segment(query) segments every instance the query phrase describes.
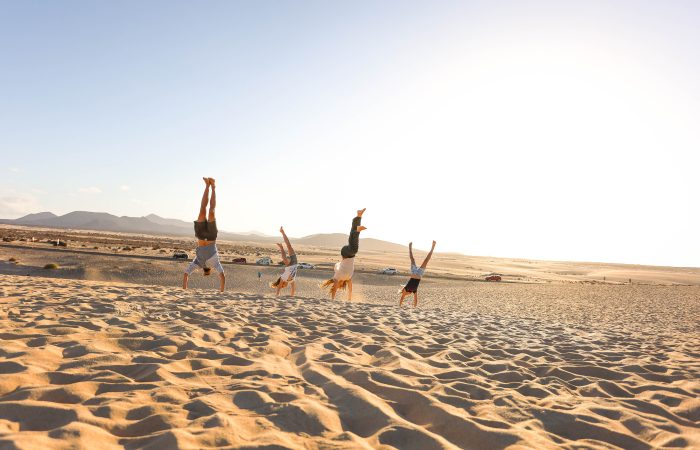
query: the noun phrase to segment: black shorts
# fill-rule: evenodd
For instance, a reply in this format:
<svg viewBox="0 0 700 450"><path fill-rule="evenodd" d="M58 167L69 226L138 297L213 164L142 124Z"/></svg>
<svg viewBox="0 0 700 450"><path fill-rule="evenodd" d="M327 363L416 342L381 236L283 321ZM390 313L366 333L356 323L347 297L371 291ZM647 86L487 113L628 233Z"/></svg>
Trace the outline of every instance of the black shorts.
<svg viewBox="0 0 700 450"><path fill-rule="evenodd" d="M416 278L410 278L407 284L405 285L404 290L407 292L412 293L416 293L418 289L419 284L421 280Z"/></svg>
<svg viewBox="0 0 700 450"><path fill-rule="evenodd" d="M210 222L206 221L195 221L194 224L195 235L197 239L205 241L216 241L218 233L217 225L215 221Z"/></svg>

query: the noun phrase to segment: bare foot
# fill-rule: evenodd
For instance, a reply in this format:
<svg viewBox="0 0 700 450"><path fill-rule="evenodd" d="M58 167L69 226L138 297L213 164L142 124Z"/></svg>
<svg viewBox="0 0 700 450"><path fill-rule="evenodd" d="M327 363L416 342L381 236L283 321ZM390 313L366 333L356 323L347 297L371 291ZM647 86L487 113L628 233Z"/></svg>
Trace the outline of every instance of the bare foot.
<svg viewBox="0 0 700 450"><path fill-rule="evenodd" d="M284 234L284 231L283 226L281 226L279 231L280 231L281 234Z"/></svg>
<svg viewBox="0 0 700 450"><path fill-rule="evenodd" d="M432 242L432 247L434 248L436 246L436 242L434 239Z"/></svg>
<svg viewBox="0 0 700 450"><path fill-rule="evenodd" d="M215 179L213 178L208 178L209 183L211 186L211 187L215 188Z"/></svg>
<svg viewBox="0 0 700 450"><path fill-rule="evenodd" d="M363 226L359 226L358 225L357 230L358 233L363 231L367 229L367 227Z"/></svg>
<svg viewBox="0 0 700 450"><path fill-rule="evenodd" d="M357 217L362 217L363 214L366 210L366 208L361 209L363 210L358 210L357 213Z"/></svg>
<svg viewBox="0 0 700 450"><path fill-rule="evenodd" d="M409 243L409 248L412 248L412 242Z"/></svg>
<svg viewBox="0 0 700 450"><path fill-rule="evenodd" d="M208 186L210 185L210 181L209 181L210 179L206 177L203 177L203 179L206 185Z"/></svg>

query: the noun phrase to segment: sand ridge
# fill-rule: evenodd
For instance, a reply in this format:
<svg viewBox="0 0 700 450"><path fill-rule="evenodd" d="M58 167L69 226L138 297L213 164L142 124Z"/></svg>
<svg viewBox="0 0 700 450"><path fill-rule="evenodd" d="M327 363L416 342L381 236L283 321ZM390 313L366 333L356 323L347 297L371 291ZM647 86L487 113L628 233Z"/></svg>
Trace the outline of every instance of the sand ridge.
<svg viewBox="0 0 700 450"><path fill-rule="evenodd" d="M700 334L659 333L653 338L630 327L609 329L531 318L443 309L402 310L389 306L307 299L274 299L259 295L109 283L33 278L3 275L0 284L0 448L398 448L402 449L501 448L639 448L700 446Z"/></svg>

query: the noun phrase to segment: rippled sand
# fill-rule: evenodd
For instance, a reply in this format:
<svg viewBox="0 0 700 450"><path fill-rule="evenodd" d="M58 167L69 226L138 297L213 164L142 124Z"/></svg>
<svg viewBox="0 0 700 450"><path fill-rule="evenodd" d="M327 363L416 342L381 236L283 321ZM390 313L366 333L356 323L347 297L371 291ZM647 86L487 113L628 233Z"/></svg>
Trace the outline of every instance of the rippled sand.
<svg viewBox="0 0 700 450"><path fill-rule="evenodd" d="M460 308L440 307L440 286L433 286L434 308L398 310L394 305L334 302L312 299L273 299L259 295L109 283L0 275L0 448L380 448L419 449L456 448L639 448L700 446L700 343L698 290L680 287L647 296L640 288L617 300L612 290L590 290L591 286L536 287L479 284L483 289L465 287Z"/></svg>

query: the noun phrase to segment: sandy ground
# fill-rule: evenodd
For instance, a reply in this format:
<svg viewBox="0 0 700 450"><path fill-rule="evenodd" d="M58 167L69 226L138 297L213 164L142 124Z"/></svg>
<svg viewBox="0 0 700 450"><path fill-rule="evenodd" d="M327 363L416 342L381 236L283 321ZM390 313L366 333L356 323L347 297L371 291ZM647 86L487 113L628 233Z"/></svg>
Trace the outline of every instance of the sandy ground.
<svg viewBox="0 0 700 450"><path fill-rule="evenodd" d="M0 274L0 448L319 448L441 449L446 448L700 448L700 298L695 287L494 284L472 283L471 300L455 305L402 310L393 305L309 299L274 299L258 294L227 293L205 290ZM647 289L664 289L650 296ZM634 290L619 298L625 288Z"/></svg>
<svg viewBox="0 0 700 450"><path fill-rule="evenodd" d="M609 327L630 321L650 327L649 331L666 328L686 330L688 312L694 312L700 321L700 287L634 284L542 283L492 283L437 276L429 272L421 282L419 293L419 307L447 309L516 317L537 317L562 322L605 324ZM22 250L0 246L0 274L119 282L178 287L182 285L182 272L189 262L166 259L151 259L127 255L105 255L48 250L44 249ZM391 276L368 272L355 274L353 301L385 305L397 305L401 287L408 280L404 275ZM274 292L268 285L280 275L282 269L277 267L225 264L228 290L247 294L270 295ZM297 295L311 298L328 297L319 287L321 281L332 276L331 269L300 270L297 279ZM216 276L205 277L198 270L190 278L190 287L214 290L219 287ZM44 265L50 262L59 264L60 269L44 270ZM346 293L340 293L338 298L345 301ZM13 257L19 260L15 263L7 261ZM262 279L258 279L257 272L262 272ZM282 293L290 294L288 288Z"/></svg>
<svg viewBox="0 0 700 450"><path fill-rule="evenodd" d="M438 448L700 448L700 269L535 261L436 254L420 289L420 308L397 307L398 293L407 276L379 275L377 269L390 266L406 271L406 254L363 251L358 259L353 302L329 301L318 287L337 258L337 249L299 247L300 260L317 264L317 268L298 272L298 298L272 299L269 286L282 268L226 264L228 291L222 295L215 290L217 279L194 272L187 292L179 288L187 262L169 258L175 249L193 250L190 239L53 230L11 230L13 242L0 242L0 448L309 448L314 449L365 448L429 449ZM263 255L279 260L269 243L219 243L224 262L242 255L252 261ZM506 283L477 281L490 272L501 273ZM54 248L45 239L68 239L68 248ZM59 269L43 269L46 263L57 263Z"/></svg>

